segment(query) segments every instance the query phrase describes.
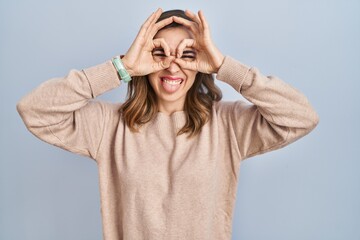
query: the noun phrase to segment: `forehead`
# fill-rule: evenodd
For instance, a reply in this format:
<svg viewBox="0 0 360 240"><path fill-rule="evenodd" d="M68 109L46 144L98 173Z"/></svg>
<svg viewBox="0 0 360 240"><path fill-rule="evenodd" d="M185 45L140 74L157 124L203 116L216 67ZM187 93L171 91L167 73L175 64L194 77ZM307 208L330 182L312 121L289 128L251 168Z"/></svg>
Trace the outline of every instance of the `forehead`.
<svg viewBox="0 0 360 240"><path fill-rule="evenodd" d="M155 35L154 39L159 38L163 38L167 44L168 44L171 49L176 49L180 42L184 39L193 39L193 34L185 27L179 26L181 27L173 27L161 30Z"/></svg>

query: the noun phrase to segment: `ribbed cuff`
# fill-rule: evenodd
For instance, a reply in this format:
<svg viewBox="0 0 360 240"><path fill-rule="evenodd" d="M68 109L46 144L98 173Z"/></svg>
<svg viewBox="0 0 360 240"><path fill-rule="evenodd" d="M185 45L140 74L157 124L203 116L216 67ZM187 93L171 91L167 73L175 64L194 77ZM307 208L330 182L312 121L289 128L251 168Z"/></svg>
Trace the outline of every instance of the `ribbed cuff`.
<svg viewBox="0 0 360 240"><path fill-rule="evenodd" d="M106 92L119 86L120 84L120 80L116 70L111 61L111 60L106 61L106 62L83 70L89 82L92 92L92 97L94 98Z"/></svg>
<svg viewBox="0 0 360 240"><path fill-rule="evenodd" d="M217 79L227 83L233 87L236 91L240 92L241 87L244 82L247 78L251 77L249 73L251 68L247 65L243 64L229 56L225 56L225 58L223 64L221 65L216 77Z"/></svg>

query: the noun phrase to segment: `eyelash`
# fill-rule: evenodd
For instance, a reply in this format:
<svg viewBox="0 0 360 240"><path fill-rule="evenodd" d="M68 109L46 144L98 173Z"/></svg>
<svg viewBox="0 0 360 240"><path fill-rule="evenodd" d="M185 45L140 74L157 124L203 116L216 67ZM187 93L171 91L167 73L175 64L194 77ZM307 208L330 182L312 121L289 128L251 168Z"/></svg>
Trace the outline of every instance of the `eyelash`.
<svg viewBox="0 0 360 240"><path fill-rule="evenodd" d="M153 56L166 57L166 55L164 54L157 53L153 54ZM182 58L193 58L191 59L195 58L195 56L185 55L183 55Z"/></svg>

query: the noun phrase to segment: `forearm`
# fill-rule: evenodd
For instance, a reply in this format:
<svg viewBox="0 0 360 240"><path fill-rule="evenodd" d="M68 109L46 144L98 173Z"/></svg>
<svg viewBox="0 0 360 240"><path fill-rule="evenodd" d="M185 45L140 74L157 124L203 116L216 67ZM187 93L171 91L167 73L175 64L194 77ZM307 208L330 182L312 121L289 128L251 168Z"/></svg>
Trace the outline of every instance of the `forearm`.
<svg viewBox="0 0 360 240"><path fill-rule="evenodd" d="M17 103L17 109L27 127L38 127L57 124L65 119L75 111L81 108L87 104L89 100L98 96L107 91L119 86L120 82L116 70L110 60L104 63L82 70L71 70L68 75L62 78L54 78L47 81L25 96Z"/></svg>
<svg viewBox="0 0 360 240"><path fill-rule="evenodd" d="M226 57L218 73L217 78L229 84L243 96L257 107L264 118L268 121L274 124L291 128L313 128L318 122L318 116L304 95L300 92L276 77L263 75L255 68L251 68L229 57Z"/></svg>

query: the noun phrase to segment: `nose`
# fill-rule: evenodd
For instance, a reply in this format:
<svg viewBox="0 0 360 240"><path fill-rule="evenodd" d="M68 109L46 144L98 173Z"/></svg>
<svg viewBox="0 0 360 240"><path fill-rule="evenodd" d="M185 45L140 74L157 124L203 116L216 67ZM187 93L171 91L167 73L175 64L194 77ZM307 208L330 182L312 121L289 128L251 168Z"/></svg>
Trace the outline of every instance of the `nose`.
<svg viewBox="0 0 360 240"><path fill-rule="evenodd" d="M172 72L172 74L177 72L180 71L180 66L176 63L173 61L172 61L167 69L171 74Z"/></svg>

